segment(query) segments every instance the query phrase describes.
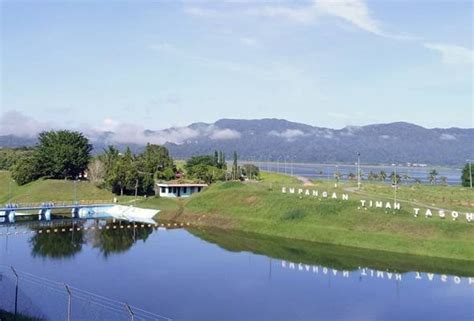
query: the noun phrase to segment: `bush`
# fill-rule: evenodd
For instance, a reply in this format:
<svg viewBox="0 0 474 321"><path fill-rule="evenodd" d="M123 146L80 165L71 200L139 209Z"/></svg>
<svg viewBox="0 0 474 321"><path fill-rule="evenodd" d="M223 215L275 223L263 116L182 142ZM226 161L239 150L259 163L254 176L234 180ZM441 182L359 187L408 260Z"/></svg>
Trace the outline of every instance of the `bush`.
<svg viewBox="0 0 474 321"><path fill-rule="evenodd" d="M37 167L37 162L34 157L30 156L24 156L19 159L12 167L11 171L12 179L19 185L23 185L33 181L40 177Z"/></svg>

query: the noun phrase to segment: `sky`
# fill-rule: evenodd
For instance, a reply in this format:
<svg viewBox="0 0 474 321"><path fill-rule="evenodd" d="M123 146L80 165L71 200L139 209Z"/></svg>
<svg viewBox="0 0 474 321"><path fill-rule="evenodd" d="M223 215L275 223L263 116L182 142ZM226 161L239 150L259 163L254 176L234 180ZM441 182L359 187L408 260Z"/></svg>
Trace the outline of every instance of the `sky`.
<svg viewBox="0 0 474 321"><path fill-rule="evenodd" d="M471 1L392 0L388 1L341 0L261 1L234 0L230 1L152 1L142 0L126 1L106 0L24 1L2 0L1 5L1 38L0 135L14 131L33 134L44 128L57 127L112 130L125 126L153 129L184 126L194 122L213 122L221 118L280 118L317 126L334 128L400 121L412 122L427 127L474 127L473 94L473 5Z"/></svg>

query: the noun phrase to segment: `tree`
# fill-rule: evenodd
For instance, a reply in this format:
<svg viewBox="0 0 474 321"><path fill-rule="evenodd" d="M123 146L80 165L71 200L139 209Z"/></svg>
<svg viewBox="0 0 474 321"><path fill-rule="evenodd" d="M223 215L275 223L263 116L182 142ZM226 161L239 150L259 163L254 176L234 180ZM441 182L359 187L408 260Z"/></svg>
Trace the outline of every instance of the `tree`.
<svg viewBox="0 0 474 321"><path fill-rule="evenodd" d="M412 179L411 178L410 175L406 174L404 174L403 173L402 178L405 182L405 184L408 184L408 180Z"/></svg>
<svg viewBox="0 0 474 321"><path fill-rule="evenodd" d="M104 153L98 157L102 160L103 164L104 163L106 175L108 174L111 169L115 164L115 162L119 159L120 153L118 149L111 145L109 145L107 149L104 149Z"/></svg>
<svg viewBox="0 0 474 321"><path fill-rule="evenodd" d="M96 157L89 163L88 170L87 169L88 176L87 176L90 181L95 183L99 183L103 182L104 179L106 174L106 168L104 163L101 159Z"/></svg>
<svg viewBox="0 0 474 321"><path fill-rule="evenodd" d="M248 178L251 179L258 179L260 175L260 173L259 169L256 165L252 164L244 164L242 167L242 174Z"/></svg>
<svg viewBox="0 0 474 321"><path fill-rule="evenodd" d="M232 178L233 180L237 180L240 179L240 174L238 164L238 157L237 152L234 151L233 156L232 174Z"/></svg>
<svg viewBox="0 0 474 321"><path fill-rule="evenodd" d="M219 151L219 157L218 166L217 166L218 168L226 170L227 168L227 164L225 158L225 154L221 151Z"/></svg>
<svg viewBox="0 0 474 321"><path fill-rule="evenodd" d="M341 172L337 169L335 173L334 172L334 177L336 181L336 188L337 186L338 185L340 180L341 180L342 176Z"/></svg>
<svg viewBox="0 0 474 321"><path fill-rule="evenodd" d="M442 176L441 175L440 180L443 185L447 185L447 177L446 176Z"/></svg>
<svg viewBox="0 0 474 321"><path fill-rule="evenodd" d="M462 183L462 186L467 187L471 187L472 184L470 183L473 182L474 184L474 167L471 163L467 163L464 167L462 173L461 179Z"/></svg>
<svg viewBox="0 0 474 321"><path fill-rule="evenodd" d="M428 177L430 184L436 184L438 173L435 169L434 169L430 171Z"/></svg>
<svg viewBox="0 0 474 321"><path fill-rule="evenodd" d="M11 175L13 180L19 185L23 185L33 181L40 177L37 167L37 162L34 156L23 156L17 160L15 164L11 167Z"/></svg>
<svg viewBox="0 0 474 321"><path fill-rule="evenodd" d="M389 177L391 180L393 185L397 185L399 184L401 180L401 176L400 175L395 173L395 171L392 171L392 172Z"/></svg>
<svg viewBox="0 0 474 321"><path fill-rule="evenodd" d="M219 152L216 149L214 152L214 164L217 166L221 165L220 164Z"/></svg>
<svg viewBox="0 0 474 321"><path fill-rule="evenodd" d="M197 156L194 156L187 160L187 161L184 167L187 173L191 177L195 175L195 166L200 165L212 166L217 167L215 163L214 162L214 157L210 155L201 155Z"/></svg>
<svg viewBox="0 0 474 321"><path fill-rule="evenodd" d="M218 180L224 180L225 178L225 171L214 166L210 166L205 164L198 164L193 167L194 173L194 177L206 183L210 184Z"/></svg>
<svg viewBox="0 0 474 321"><path fill-rule="evenodd" d="M45 176L53 178L75 178L86 170L89 162L90 154L92 147L89 143L88 139L84 137L82 133L68 130L62 130L58 131L53 131L43 132L39 134L39 143L36 149L36 158L40 176Z"/></svg>
<svg viewBox="0 0 474 321"><path fill-rule="evenodd" d="M381 170L379 176L379 178L383 181L385 181L387 177L387 173L383 170Z"/></svg>
<svg viewBox="0 0 474 321"><path fill-rule="evenodd" d="M111 187L113 193L118 193L122 196L125 193L132 193L136 191L137 185L138 173L137 168L134 162L134 156L128 147L124 155L119 157L114 163L107 176L107 182Z"/></svg>
<svg viewBox="0 0 474 321"><path fill-rule="evenodd" d="M159 145L151 144L147 144L142 154L138 155L137 159L136 169L139 177L134 180L139 182L139 189L141 193L152 194L154 189L155 180L170 180L174 178L177 170L167 148Z"/></svg>
<svg viewBox="0 0 474 321"><path fill-rule="evenodd" d="M19 148L0 148L0 170L10 170L15 163L24 156L32 156L34 152L33 148L27 147L23 147Z"/></svg>
<svg viewBox="0 0 474 321"><path fill-rule="evenodd" d="M176 170L173 159L170 157L169 152L167 148L159 145L151 144L147 144L146 148L142 154L138 156L138 160L141 165L140 167L142 172L151 173L149 174L154 175L159 179L166 179L164 172L168 169L172 170L175 174Z"/></svg>

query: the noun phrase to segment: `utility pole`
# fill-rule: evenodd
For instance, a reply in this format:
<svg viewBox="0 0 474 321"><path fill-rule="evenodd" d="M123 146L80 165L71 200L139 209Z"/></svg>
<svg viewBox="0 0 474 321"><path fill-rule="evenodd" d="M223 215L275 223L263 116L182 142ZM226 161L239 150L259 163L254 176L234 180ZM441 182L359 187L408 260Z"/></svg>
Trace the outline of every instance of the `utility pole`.
<svg viewBox="0 0 474 321"><path fill-rule="evenodd" d="M398 186L397 169L397 164L394 164L394 184L395 182L394 187L394 204L396 204L397 200L397 190Z"/></svg>
<svg viewBox="0 0 474 321"><path fill-rule="evenodd" d="M361 187L361 183L360 168L360 152L358 152L357 155L358 156L357 163L357 181L358 189L362 188Z"/></svg>

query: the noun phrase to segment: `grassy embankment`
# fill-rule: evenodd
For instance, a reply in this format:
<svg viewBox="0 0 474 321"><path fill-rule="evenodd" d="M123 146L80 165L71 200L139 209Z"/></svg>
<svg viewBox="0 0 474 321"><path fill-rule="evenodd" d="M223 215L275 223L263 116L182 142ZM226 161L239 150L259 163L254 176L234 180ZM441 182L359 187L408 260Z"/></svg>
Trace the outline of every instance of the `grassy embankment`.
<svg viewBox="0 0 474 321"><path fill-rule="evenodd" d="M62 202L79 201L91 201L112 202L116 196L109 191L99 188L92 183L85 181L78 181L75 183L69 180L51 180L41 179L19 187L15 182L11 182L11 202L16 203L35 203L49 201L58 203ZM7 171L0 171L0 204L4 204L8 202L10 197L10 173ZM134 198L126 195L125 197L118 197L119 201L126 202Z"/></svg>
<svg viewBox="0 0 474 321"><path fill-rule="evenodd" d="M303 186L295 178L274 174L263 174L263 180L258 183L247 183L231 182L214 184L205 191L186 200L176 200L150 199L140 204L145 207L157 207L162 209L159 219L191 223L201 226L255 233L270 236L366 249L425 256L474 261L474 224L469 224L464 218L454 221L447 219L443 220L436 216L429 218L420 217L413 218L412 205L402 202L402 210L395 214L379 209L358 210L360 198L378 200L384 198L393 199L393 189L389 186L382 186L371 184L365 187L361 193L370 193L371 197L350 192L350 201L334 200L283 194L280 192L281 186ZM469 210L474 193L465 188L448 186L439 187L425 186L402 186L397 193L400 199L412 200L432 206L444 207L448 209ZM331 182L315 182L315 186L307 188L313 189L342 192L353 187L353 183L341 184L337 190Z"/></svg>

